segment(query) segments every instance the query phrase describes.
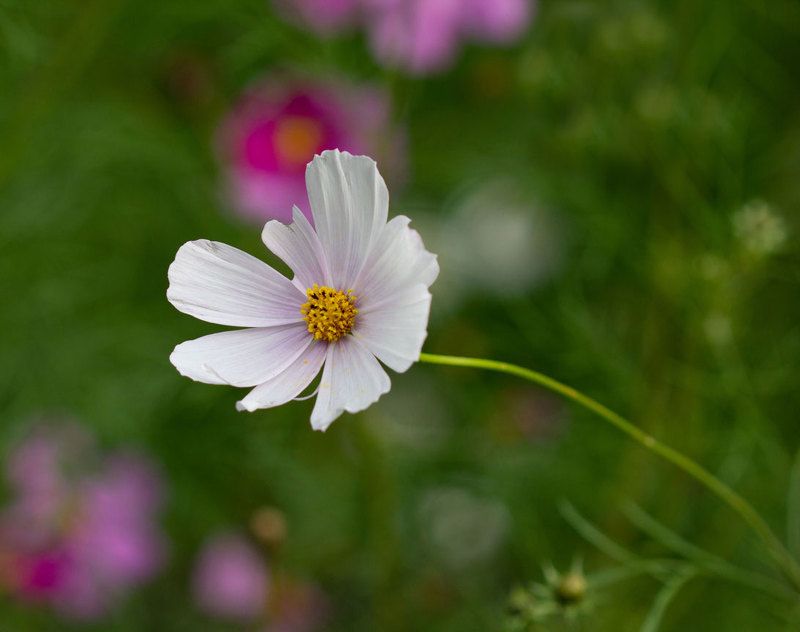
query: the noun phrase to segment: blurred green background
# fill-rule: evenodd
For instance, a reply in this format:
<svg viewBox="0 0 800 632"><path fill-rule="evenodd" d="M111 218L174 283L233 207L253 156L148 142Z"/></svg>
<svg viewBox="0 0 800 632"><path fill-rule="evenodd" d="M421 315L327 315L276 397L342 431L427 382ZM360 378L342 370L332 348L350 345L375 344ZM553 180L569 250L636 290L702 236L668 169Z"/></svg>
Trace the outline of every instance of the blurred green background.
<svg viewBox="0 0 800 632"><path fill-rule="evenodd" d="M169 492L162 518L171 551L162 572L95 623L72 622L7 594L0 599L0 630L255 630L257 623L226 623L200 613L189 590L194 559L208 534L232 527L258 542L249 525L260 507L281 511L287 527L279 542L258 544L272 572L314 583L327 597L323 630L506 630L508 596L514 587L542 580L542 564L565 570L578 558L589 576L621 565L577 532L589 523L635 554L652 559L678 556L630 515L633 502L680 536L734 563L777 578L760 546L732 513L685 476L632 444L589 414L508 377L421 365L392 378L393 390L363 414L343 416L324 435L309 428L310 401L245 415L233 410L241 390L197 384L179 376L167 359L175 343L220 329L177 313L165 299L167 268L180 244L199 237L227 242L275 264L260 242L258 225L238 217L224 199L214 141L218 124L249 85L279 73L369 83L391 94L393 123L406 131L406 166L392 189L392 214L407 213L441 262L426 351L503 359L544 371L594 396L702 463L752 501L779 534L796 543L790 475L800 439L797 427L800 404L800 255L797 214L800 182L800 3L788 0L642 2L542 0L524 37L506 47L467 42L450 69L427 76L407 75L376 64L359 29L323 38L276 13L265 0L29 2L0 2L0 441L5 455L41 416L77 418L109 449L132 445L158 462ZM660 621L661 630L798 630L797 606L731 582L700 576L685 584ZM530 630L640 630L663 584L645 572L594 594L591 583L584 603L555 612ZM584 517L558 510L565 499Z"/></svg>

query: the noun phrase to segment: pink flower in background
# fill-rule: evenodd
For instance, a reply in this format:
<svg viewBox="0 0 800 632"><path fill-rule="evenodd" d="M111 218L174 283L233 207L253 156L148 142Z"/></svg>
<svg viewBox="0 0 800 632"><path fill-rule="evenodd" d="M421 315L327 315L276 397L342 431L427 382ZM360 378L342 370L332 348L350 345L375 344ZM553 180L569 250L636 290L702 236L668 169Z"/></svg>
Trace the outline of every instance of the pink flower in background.
<svg viewBox="0 0 800 632"><path fill-rule="evenodd" d="M368 34L373 55L382 63L388 66L401 68L413 74L424 74L445 69L453 62L461 35L464 8L462 0L368 0Z"/></svg>
<svg viewBox="0 0 800 632"><path fill-rule="evenodd" d="M412 74L426 74L443 70L452 65L462 40L470 39L498 43L510 42L520 37L528 26L531 15L531 0L364 0L366 7L366 25L373 53L380 62L388 66L400 68Z"/></svg>
<svg viewBox="0 0 800 632"><path fill-rule="evenodd" d="M390 170L402 162L403 142L399 135L389 131L389 100L384 93L369 87L357 87L344 84L293 84L264 82L248 92L221 125L219 145L230 201L239 213L258 222L274 219L289 223L292 218L292 205L297 204L307 217L311 217L305 185L305 165L317 154L326 149L336 148L385 158Z"/></svg>
<svg viewBox="0 0 800 632"><path fill-rule="evenodd" d="M320 34L325 35L339 31L353 24L358 10L358 0L274 0L274 4L279 11L294 19L306 25L312 30Z"/></svg>
<svg viewBox="0 0 800 632"><path fill-rule="evenodd" d="M259 553L244 537L231 533L224 533L212 537L205 545L199 556L194 572L193 585L194 598L199 608L208 614L219 618L237 621L251 621L261 616L265 611L269 587L269 579L265 563Z"/></svg>
<svg viewBox="0 0 800 632"><path fill-rule="evenodd" d="M528 26L532 17L533 5L530 0L466 0L465 4L463 29L468 35L478 40L490 42L503 43L511 42L521 37Z"/></svg>
<svg viewBox="0 0 800 632"><path fill-rule="evenodd" d="M499 44L512 42L522 35L530 23L535 0L284 0L278 5L290 7L291 13L312 30L317 32L330 33L350 25L358 18L367 32L371 50L378 61L386 66L399 68L409 73L420 75L441 71L452 65L463 41L475 40Z"/></svg>
<svg viewBox="0 0 800 632"><path fill-rule="evenodd" d="M8 459L7 478L14 498L0 515L0 558L3 562L0 583L22 599L50 605L63 615L81 619L95 619L106 613L135 586L151 578L159 569L164 557L165 542L157 523L157 516L161 505L162 483L149 461L139 456L116 454L104 457L93 448L90 437L75 424L42 428L14 450Z"/></svg>

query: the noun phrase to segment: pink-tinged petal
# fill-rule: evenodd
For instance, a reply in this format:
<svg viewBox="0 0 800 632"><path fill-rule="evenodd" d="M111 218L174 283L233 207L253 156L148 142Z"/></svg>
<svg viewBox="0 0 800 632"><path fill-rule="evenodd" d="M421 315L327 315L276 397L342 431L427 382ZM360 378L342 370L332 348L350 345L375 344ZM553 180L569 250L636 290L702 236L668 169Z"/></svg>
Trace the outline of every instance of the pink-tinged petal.
<svg viewBox="0 0 800 632"><path fill-rule="evenodd" d="M167 293L168 299L178 310L205 321L223 325L249 327L267 327L298 322L302 320L299 308L305 298L290 281L260 260L242 251L222 243L205 240L199 240L185 243L179 250L168 272L170 284Z"/></svg>
<svg viewBox="0 0 800 632"><path fill-rule="evenodd" d="M76 497L80 499L76 506L70 531L65 536L72 557L80 562L107 593L116 592L144 581L153 576L162 564L166 555L166 544L156 522L157 513L162 500L163 484L157 471L147 459L133 454L117 454L108 458L102 472L84 481L76 491Z"/></svg>
<svg viewBox="0 0 800 632"><path fill-rule="evenodd" d="M354 336L347 336L329 345L325 365L319 386L318 396L311 417L311 424L314 429L323 431L344 411L353 413L366 409L390 389L390 379L373 355Z"/></svg>
<svg viewBox="0 0 800 632"><path fill-rule="evenodd" d="M528 26L532 12L534 0L470 0L464 14L467 29L474 37L488 41L497 42L510 42L521 36Z"/></svg>
<svg viewBox="0 0 800 632"><path fill-rule="evenodd" d="M151 524L139 524L116 520L111 516L101 514L92 516L71 536L71 550L74 556L90 567L92 573L104 583L105 589L109 591L128 587L151 578L161 565L165 556L165 544L159 532Z"/></svg>
<svg viewBox="0 0 800 632"><path fill-rule="evenodd" d="M64 584L56 595L52 599L53 606L63 617L83 622L95 621L100 619L108 613L119 600L119 595L109 590L102 580L94 575L91 569L80 563L68 565Z"/></svg>
<svg viewBox="0 0 800 632"><path fill-rule="evenodd" d="M301 323L265 328L254 328L216 333L177 345L169 359L181 374L194 380L210 384L225 384L241 387L256 386L278 375L296 360L306 349L313 339L306 330L305 323Z"/></svg>
<svg viewBox="0 0 800 632"><path fill-rule="evenodd" d="M445 69L453 62L460 39L465 10L462 0L405 0L397 2L378 2L372 0L373 10L369 13L369 39L374 55L386 65L401 68L413 74L427 74Z"/></svg>
<svg viewBox="0 0 800 632"><path fill-rule="evenodd" d="M249 219L256 220L260 223L267 219L275 219L282 222L291 222L293 205L299 205L305 214L310 218L304 179L302 173L272 173L245 166L231 166L227 179L228 195L237 212Z"/></svg>
<svg viewBox="0 0 800 632"><path fill-rule="evenodd" d="M404 372L418 359L427 333L426 329L430 310L431 295L425 284L418 284L396 294L377 307L360 311L356 328L352 335L382 362L397 372Z"/></svg>
<svg viewBox="0 0 800 632"><path fill-rule="evenodd" d="M307 189L316 228L328 262L334 287L343 290L350 288L364 265L367 256L385 224L388 213L388 191L374 161L366 156L353 156L349 153L330 150L316 156L308 166L306 174Z"/></svg>
<svg viewBox="0 0 800 632"><path fill-rule="evenodd" d="M439 269L436 256L426 250L419 234L408 226L410 219L404 216L397 216L385 225L378 240L368 256L361 274L353 285L354 292L358 298L358 307L360 312L372 310L397 293L420 283L427 287L433 283L438 275Z"/></svg>
<svg viewBox="0 0 800 632"><path fill-rule="evenodd" d="M63 548L58 547L29 554L20 554L12 558L9 565L13 569L5 569L13 575L15 587L23 598L34 601L42 601L56 597L63 588L69 567L73 562Z"/></svg>
<svg viewBox="0 0 800 632"><path fill-rule="evenodd" d="M308 386L318 373L325 359L327 345L314 340L299 357L281 373L256 387L244 398L236 404L237 410L252 412L259 409L274 407L286 403L296 397Z"/></svg>
<svg viewBox="0 0 800 632"><path fill-rule="evenodd" d="M267 248L286 263L291 268L295 275L293 282L303 293L315 284L328 286L332 283L328 269L328 264L319 237L305 216L298 208L294 207L293 223L287 226L279 221L272 220L266 224L262 233L262 239Z"/></svg>
<svg viewBox="0 0 800 632"><path fill-rule="evenodd" d="M110 513L135 515L141 518L150 518L159 510L163 503L165 491L162 476L156 465L143 455L137 453L121 452L109 456L106 460L105 472L106 488L117 505Z"/></svg>

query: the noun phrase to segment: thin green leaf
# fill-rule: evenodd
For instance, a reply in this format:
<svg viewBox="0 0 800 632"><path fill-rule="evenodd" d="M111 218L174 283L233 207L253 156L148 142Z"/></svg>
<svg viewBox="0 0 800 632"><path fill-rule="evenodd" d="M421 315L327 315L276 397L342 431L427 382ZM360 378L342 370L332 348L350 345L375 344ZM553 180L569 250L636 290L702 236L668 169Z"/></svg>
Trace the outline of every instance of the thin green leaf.
<svg viewBox="0 0 800 632"><path fill-rule="evenodd" d="M786 502L787 506L787 537L788 547L790 551L796 558L800 558L800 449L796 455L791 470Z"/></svg>
<svg viewBox="0 0 800 632"><path fill-rule="evenodd" d="M690 568L676 574L672 579L665 583L664 587L657 594L652 606L641 627L639 632L657 632L660 626L668 607L683 586L691 579L697 575L696 571Z"/></svg>
<svg viewBox="0 0 800 632"><path fill-rule="evenodd" d="M796 594L784 584L764 575L740 568L718 556L689 542L657 520L635 503L630 502L623 505L623 511L634 525L675 553L690 561L708 573L738 584L744 585L781 598L796 599Z"/></svg>
<svg viewBox="0 0 800 632"><path fill-rule="evenodd" d="M633 524L669 549L687 559L699 564L720 563L726 563L722 559L710 552L689 542L660 522L635 503L627 501L622 508L623 512Z"/></svg>
<svg viewBox="0 0 800 632"><path fill-rule="evenodd" d="M676 568L682 568L686 565L674 560L655 560L643 560L629 563L624 566L617 567L593 573L587 577L587 582L592 589L604 588L623 581L642 575L648 575L659 578L668 577L676 572Z"/></svg>
<svg viewBox="0 0 800 632"><path fill-rule="evenodd" d="M559 511L566 521L586 540L610 558L622 563L629 563L638 561L638 557L633 553L617 543L604 534L594 525L582 516L572 504L567 501L561 501L559 505Z"/></svg>

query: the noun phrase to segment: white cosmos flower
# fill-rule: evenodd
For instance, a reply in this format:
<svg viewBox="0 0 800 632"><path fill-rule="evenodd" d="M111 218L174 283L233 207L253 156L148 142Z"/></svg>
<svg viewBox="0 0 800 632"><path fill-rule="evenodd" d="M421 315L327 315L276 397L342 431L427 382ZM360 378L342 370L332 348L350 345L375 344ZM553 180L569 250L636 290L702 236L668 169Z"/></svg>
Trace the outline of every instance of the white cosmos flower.
<svg viewBox="0 0 800 632"><path fill-rule="evenodd" d="M228 245L203 239L183 244L169 270L168 300L179 310L207 322L245 328L217 333L179 344L169 358L181 374L201 382L254 388L237 404L237 409L250 411L277 406L298 397L323 369L310 422L315 429L324 430L344 411L353 413L366 408L390 389L390 379L379 362L401 373L418 359L426 334L431 297L428 289L439 273L436 257L426 250L417 232L409 228L409 218L400 215L388 221L388 190L372 159L332 150L315 157L307 167L306 182L315 226L295 206L291 225L268 221L261 236L266 246L292 269L294 276L291 281L262 261Z"/></svg>

